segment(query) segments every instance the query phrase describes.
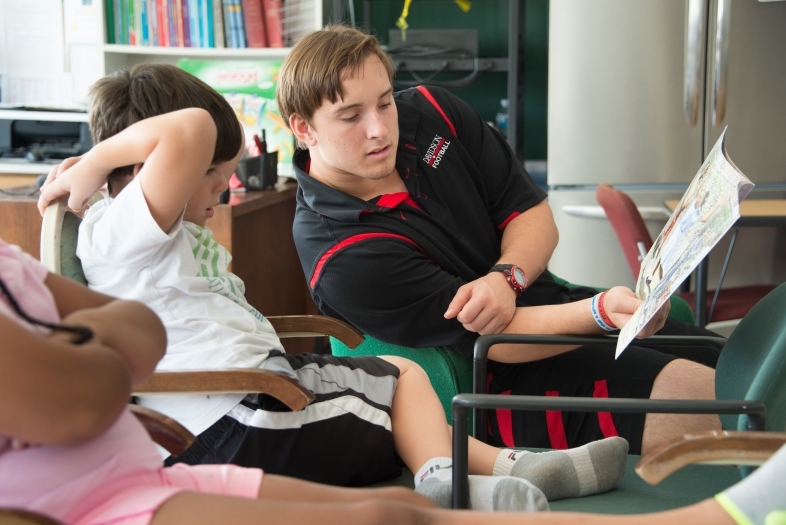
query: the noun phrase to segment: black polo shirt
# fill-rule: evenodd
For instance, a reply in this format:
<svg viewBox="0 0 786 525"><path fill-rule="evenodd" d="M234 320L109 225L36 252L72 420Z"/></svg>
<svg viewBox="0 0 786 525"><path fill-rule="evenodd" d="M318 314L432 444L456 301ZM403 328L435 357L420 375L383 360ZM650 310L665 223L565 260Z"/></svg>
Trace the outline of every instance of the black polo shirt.
<svg viewBox="0 0 786 525"><path fill-rule="evenodd" d="M295 242L313 299L323 314L345 320L376 339L408 347L450 346L465 356L471 356L476 333L467 331L456 319L446 320L443 315L459 287L484 275L499 260L501 236L509 220L541 202L546 196L523 169L503 137L489 127L470 106L443 89L418 87L395 93L400 135L395 164L409 193L384 195L367 202L334 189L307 175L308 151L297 151L294 161L298 183L297 208L293 230ZM560 303L571 300L546 273L518 298L519 305Z"/></svg>

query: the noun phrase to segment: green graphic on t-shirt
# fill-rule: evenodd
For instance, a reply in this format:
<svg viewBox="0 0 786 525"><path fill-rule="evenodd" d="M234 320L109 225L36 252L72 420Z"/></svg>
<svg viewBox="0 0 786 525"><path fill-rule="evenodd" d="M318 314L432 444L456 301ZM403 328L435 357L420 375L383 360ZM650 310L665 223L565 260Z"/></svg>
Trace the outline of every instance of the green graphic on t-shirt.
<svg viewBox="0 0 786 525"><path fill-rule="evenodd" d="M231 300L251 313L260 321L264 320L263 315L250 305L244 297L245 290L242 281L233 279L234 275L227 270L228 265L231 261L231 256L225 248L215 241L210 229L189 223L183 224L188 232L192 234L197 242L192 251L199 270L196 276L203 277L207 280L209 290Z"/></svg>

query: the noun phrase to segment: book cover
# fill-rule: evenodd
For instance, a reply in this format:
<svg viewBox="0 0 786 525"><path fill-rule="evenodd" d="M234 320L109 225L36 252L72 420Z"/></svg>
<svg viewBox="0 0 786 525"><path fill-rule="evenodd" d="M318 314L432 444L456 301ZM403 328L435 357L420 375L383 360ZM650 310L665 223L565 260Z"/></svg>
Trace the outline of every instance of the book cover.
<svg viewBox="0 0 786 525"><path fill-rule="evenodd" d="M170 33L170 23L168 14L169 12L169 0L158 0L157 5L159 12L158 18L159 20L159 46L169 47L171 44L169 37Z"/></svg>
<svg viewBox="0 0 786 525"><path fill-rule="evenodd" d="M128 44L128 30L126 18L127 14L127 8L126 4L127 0L116 0L117 11L116 14L116 32L118 35L117 44Z"/></svg>
<svg viewBox="0 0 786 525"><path fill-rule="evenodd" d="M148 33L149 35L149 45L154 46L159 46L158 21L157 0L147 0L147 8L149 27Z"/></svg>
<svg viewBox="0 0 786 525"><path fill-rule="evenodd" d="M148 41L147 22L147 0L134 0L134 27L136 31L136 45L141 46L149 45Z"/></svg>
<svg viewBox="0 0 786 525"><path fill-rule="evenodd" d="M233 0L233 11L235 18L236 37L239 48L247 48L247 40L245 34L245 30L241 0Z"/></svg>
<svg viewBox="0 0 786 525"><path fill-rule="evenodd" d="M200 0L202 4L202 14L201 18L203 39L202 37L202 47L206 47L211 48L215 47L213 32L213 19L212 0Z"/></svg>
<svg viewBox="0 0 786 525"><path fill-rule="evenodd" d="M199 16L199 0L188 0L188 10L189 16L188 20L190 33L190 47L201 47L200 23Z"/></svg>
<svg viewBox="0 0 786 525"><path fill-rule="evenodd" d="M179 0L181 11L181 16L183 27L183 45L186 47L191 47L190 17L189 12L190 4L190 0Z"/></svg>
<svg viewBox="0 0 786 525"><path fill-rule="evenodd" d="M127 11L126 16L126 20L128 35L128 45L137 45L138 43L136 36L135 21L135 0L126 0Z"/></svg>
<svg viewBox="0 0 786 525"><path fill-rule="evenodd" d="M267 47L267 43L262 2L262 0L241 0L246 41L246 47L253 48L260 48Z"/></svg>
<svg viewBox="0 0 786 525"><path fill-rule="evenodd" d="M179 67L199 78L223 95L234 109L243 127L247 145L253 144L253 134L261 135L261 130L265 130L268 147L268 151L278 151L278 174L284 176L294 176L294 171L291 164L294 151L294 139L292 133L279 114L275 100L276 85L282 61L266 60L189 60L185 59L178 62Z"/></svg>
<svg viewBox="0 0 786 525"><path fill-rule="evenodd" d="M212 0L213 8L212 12L213 14L213 29L214 47L218 48L222 48L226 47L224 18L223 13L223 2L220 0Z"/></svg>
<svg viewBox="0 0 786 525"><path fill-rule="evenodd" d="M176 36L177 42L177 47L185 47L185 33L183 13L183 2L188 0L173 0L174 8Z"/></svg>
<svg viewBox="0 0 786 525"><path fill-rule="evenodd" d="M106 33L106 43L111 44L116 43L114 29L114 21L113 4L113 0L105 0Z"/></svg>
<svg viewBox="0 0 786 525"><path fill-rule="evenodd" d="M263 0L264 16L265 26L268 46L278 48L286 46L283 39L283 8L281 0Z"/></svg>
<svg viewBox="0 0 786 525"><path fill-rule="evenodd" d="M234 16L232 12L232 0L222 0L222 8L224 21L225 39L227 47L232 48L237 48L235 29Z"/></svg>

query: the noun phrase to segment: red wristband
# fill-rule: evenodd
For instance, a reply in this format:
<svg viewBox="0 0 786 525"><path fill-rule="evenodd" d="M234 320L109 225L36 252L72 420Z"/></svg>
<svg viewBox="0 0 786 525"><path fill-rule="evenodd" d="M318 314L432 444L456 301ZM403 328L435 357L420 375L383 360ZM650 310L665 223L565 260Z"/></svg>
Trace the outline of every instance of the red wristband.
<svg viewBox="0 0 786 525"><path fill-rule="evenodd" d="M604 322L613 328L617 328L616 326L610 319L606 313L604 308L603 303L605 296L608 291L603 291L600 295L597 302L598 308L598 312Z"/></svg>

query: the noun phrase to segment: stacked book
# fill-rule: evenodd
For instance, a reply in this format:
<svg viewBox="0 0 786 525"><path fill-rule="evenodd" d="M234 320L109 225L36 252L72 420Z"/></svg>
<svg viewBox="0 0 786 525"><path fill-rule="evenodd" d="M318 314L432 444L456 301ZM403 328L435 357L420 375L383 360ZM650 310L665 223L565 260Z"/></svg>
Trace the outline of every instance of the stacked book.
<svg viewBox="0 0 786 525"><path fill-rule="evenodd" d="M170 47L237 48L284 47L282 0L106 0L107 41L111 44Z"/></svg>

